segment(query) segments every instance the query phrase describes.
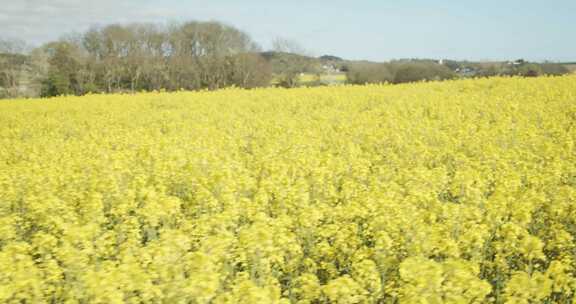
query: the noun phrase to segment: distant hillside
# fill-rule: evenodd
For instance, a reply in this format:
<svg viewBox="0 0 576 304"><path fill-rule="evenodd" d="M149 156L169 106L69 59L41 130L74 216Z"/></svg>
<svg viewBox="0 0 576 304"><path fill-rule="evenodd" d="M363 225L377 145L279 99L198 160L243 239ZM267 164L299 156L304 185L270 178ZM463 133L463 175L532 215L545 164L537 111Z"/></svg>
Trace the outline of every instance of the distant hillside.
<svg viewBox="0 0 576 304"><path fill-rule="evenodd" d="M347 65L356 62L344 59L340 57L332 55L324 55L317 57L302 55L292 53L269 51L259 53L272 65L273 73L278 74L290 69L293 69L295 65L302 69L301 73L335 73L340 72Z"/></svg>
<svg viewBox="0 0 576 304"><path fill-rule="evenodd" d="M345 61L341 58L336 56L330 55L324 55L319 57L318 57L321 61L328 62L338 62Z"/></svg>

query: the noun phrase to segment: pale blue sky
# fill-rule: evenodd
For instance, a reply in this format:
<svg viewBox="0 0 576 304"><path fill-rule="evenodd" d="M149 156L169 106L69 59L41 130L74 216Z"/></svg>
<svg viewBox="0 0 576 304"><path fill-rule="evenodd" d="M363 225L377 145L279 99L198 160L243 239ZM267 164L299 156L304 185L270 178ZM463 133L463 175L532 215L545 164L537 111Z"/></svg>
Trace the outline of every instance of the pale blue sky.
<svg viewBox="0 0 576 304"><path fill-rule="evenodd" d="M481 60L512 59L549 60L576 61L576 0L523 1L515 0L508 1L502 0L467 1L445 0L430 1L416 0L393 1L355 0L308 1L298 0L287 1L257 0L234 1L230 0L162 0L0 0L0 36L18 37L36 44L57 38L61 35L75 30L82 31L94 24L105 24L113 22L160 22L193 20L219 20L235 26L247 32L266 49L275 37L294 39L315 55L332 54L350 59L387 60L395 58L447 58Z"/></svg>

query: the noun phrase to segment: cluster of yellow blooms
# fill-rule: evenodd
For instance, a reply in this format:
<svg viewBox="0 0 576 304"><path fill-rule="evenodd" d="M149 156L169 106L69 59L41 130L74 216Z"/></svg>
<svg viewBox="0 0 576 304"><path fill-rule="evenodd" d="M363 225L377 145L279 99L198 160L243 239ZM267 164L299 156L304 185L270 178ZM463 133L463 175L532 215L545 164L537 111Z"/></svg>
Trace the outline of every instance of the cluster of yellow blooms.
<svg viewBox="0 0 576 304"><path fill-rule="evenodd" d="M144 93L133 95L95 95L37 100L0 101L0 303L496 303L576 303L576 76L528 78L497 78L397 85L348 86L292 89L229 89L213 92Z"/></svg>

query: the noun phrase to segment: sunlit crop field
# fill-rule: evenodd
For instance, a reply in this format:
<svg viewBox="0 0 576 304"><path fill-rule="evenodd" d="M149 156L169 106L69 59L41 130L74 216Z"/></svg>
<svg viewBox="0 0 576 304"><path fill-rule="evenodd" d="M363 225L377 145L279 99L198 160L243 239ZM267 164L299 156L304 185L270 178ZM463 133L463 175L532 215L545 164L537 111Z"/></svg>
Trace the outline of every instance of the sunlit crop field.
<svg viewBox="0 0 576 304"><path fill-rule="evenodd" d="M395 85L347 86L293 89L227 90L212 92L151 93L132 95L98 95L37 100L0 101L0 303L501 303L575 303L576 273L576 76L551 78L501 78Z"/></svg>

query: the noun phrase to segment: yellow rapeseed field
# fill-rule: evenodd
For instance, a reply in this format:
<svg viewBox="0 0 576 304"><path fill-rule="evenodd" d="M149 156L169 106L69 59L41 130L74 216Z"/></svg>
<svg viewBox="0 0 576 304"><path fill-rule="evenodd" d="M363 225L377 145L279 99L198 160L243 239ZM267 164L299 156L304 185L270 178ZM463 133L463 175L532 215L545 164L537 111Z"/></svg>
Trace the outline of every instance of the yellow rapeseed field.
<svg viewBox="0 0 576 304"><path fill-rule="evenodd" d="M208 92L146 93L131 95L95 95L37 100L0 100L0 303L462 303L576 303L576 76L530 78L501 78L395 85L348 86L292 89L225 90Z"/></svg>

